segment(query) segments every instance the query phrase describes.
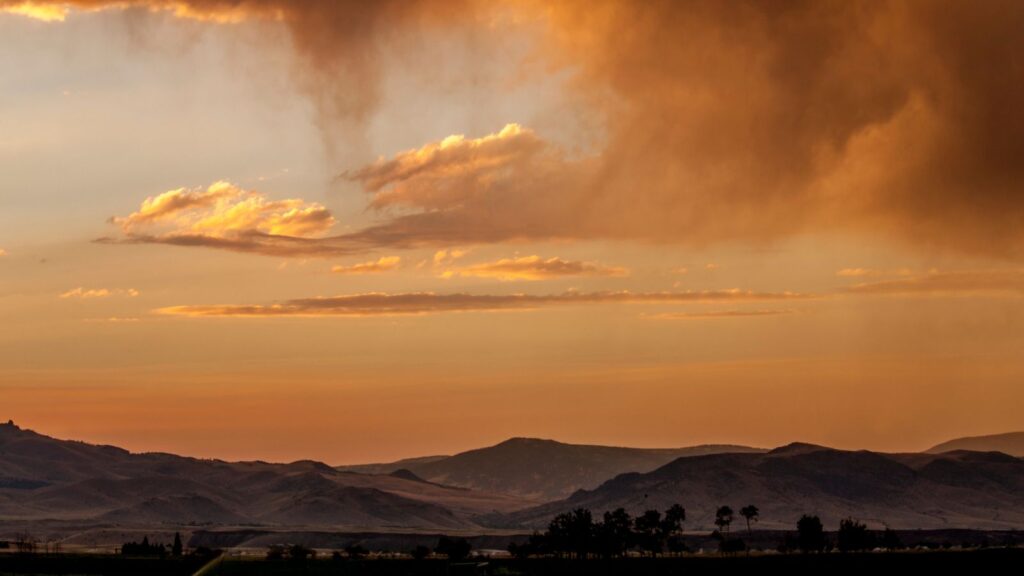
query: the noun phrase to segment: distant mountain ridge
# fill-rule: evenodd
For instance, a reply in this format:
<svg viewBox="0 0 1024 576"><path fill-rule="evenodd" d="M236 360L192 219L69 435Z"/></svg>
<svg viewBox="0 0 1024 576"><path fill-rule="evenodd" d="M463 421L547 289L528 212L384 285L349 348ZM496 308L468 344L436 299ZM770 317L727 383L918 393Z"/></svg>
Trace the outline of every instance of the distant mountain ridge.
<svg viewBox="0 0 1024 576"><path fill-rule="evenodd" d="M633 513L681 502L687 509L687 530L711 530L715 508L726 503L735 509L752 503L761 509L759 527L790 529L802 513L818 514L830 528L849 515L878 527L1024 529L1024 459L993 451L965 451L895 454L840 450L797 442L768 451L731 445L655 450L566 444L549 440L515 438L493 446L445 457L403 460L402 467L378 474L341 470L308 459L287 464L206 460L161 453L132 453L120 448L55 439L9 424L0 426L0 540L26 527L74 534L80 539L91 533L203 526L211 530L328 531L378 530L475 534L541 528L556 514L582 505L597 514L622 506ZM540 502L550 494L563 495Z"/></svg>
<svg viewBox="0 0 1024 576"><path fill-rule="evenodd" d="M994 451L1001 452L1018 457L1024 457L1024 431L960 438L947 441L928 449L926 453L940 453L958 450L982 451L987 452Z"/></svg>
<svg viewBox="0 0 1024 576"><path fill-rule="evenodd" d="M401 460L395 463L358 466L340 466L338 470L388 473L404 469L430 482L478 490L508 494L537 502L543 502L567 497L578 490L595 488L607 479L626 472L648 472L681 457L728 452L764 452L763 449L732 445L707 445L679 448L653 449L570 444L545 439L513 438L493 446L467 451L451 456Z"/></svg>
<svg viewBox="0 0 1024 576"><path fill-rule="evenodd" d="M305 461L283 464L205 460L160 453L134 454L119 448L55 439L9 424L0 424L0 525L43 520L67 522L116 522L123 525L192 524L382 528L393 527L438 530L479 529L475 516L520 508L526 503L510 496L440 486L409 475L368 475L338 471L321 462Z"/></svg>
<svg viewBox="0 0 1024 576"><path fill-rule="evenodd" d="M589 491L581 491L564 500L504 515L505 525L526 528L541 528L556 514L579 507L589 508L595 515L621 507L634 514L650 509L663 510L677 502L687 508L687 529L713 530L716 507L729 504L734 510L752 503L760 509L759 527L791 529L802 514L816 514L832 529L845 517L851 516L878 527L886 525L902 529L937 528L1019 529L1024 526L1024 460L1003 453L962 451L940 454L890 454L865 451L845 451L799 443L760 453L731 453L681 458L648 473L624 473Z"/></svg>

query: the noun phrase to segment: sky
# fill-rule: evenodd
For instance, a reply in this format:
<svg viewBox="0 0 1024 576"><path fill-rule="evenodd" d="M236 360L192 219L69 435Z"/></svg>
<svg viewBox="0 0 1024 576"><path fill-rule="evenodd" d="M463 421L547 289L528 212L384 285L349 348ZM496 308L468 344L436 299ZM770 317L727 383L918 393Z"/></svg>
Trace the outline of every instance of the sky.
<svg viewBox="0 0 1024 576"><path fill-rule="evenodd" d="M53 436L210 458L355 463L461 451L523 435L583 443L660 447L726 442L768 447L799 440L852 449L915 451L953 437L1024 430L1024 44L1024 6L1017 2L650 2L181 0L0 0L0 417Z"/></svg>

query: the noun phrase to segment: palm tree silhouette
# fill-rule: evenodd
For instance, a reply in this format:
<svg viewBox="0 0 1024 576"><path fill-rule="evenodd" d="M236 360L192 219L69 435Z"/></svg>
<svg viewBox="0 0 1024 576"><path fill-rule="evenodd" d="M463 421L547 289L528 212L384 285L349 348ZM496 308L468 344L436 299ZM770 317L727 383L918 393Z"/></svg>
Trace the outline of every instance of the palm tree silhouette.
<svg viewBox="0 0 1024 576"><path fill-rule="evenodd" d="M756 523L759 517L759 509L755 505L751 504L740 509L740 515L744 517L746 521L748 532L748 537L751 533L751 521Z"/></svg>
<svg viewBox="0 0 1024 576"><path fill-rule="evenodd" d="M719 528L720 532L724 532L727 539L730 525L733 519L733 511L730 506L725 505L718 508L716 514L715 525Z"/></svg>

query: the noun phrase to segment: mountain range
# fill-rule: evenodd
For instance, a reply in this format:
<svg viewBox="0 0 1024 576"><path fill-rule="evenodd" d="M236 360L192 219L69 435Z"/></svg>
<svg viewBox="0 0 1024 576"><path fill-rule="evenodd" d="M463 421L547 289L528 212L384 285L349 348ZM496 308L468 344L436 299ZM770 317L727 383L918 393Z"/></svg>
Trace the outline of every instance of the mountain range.
<svg viewBox="0 0 1024 576"><path fill-rule="evenodd" d="M663 510L678 502L687 510L687 527L696 530L713 530L716 508L727 504L737 511L750 503L760 508L759 528L791 529L803 513L818 515L826 526L837 526L840 520L851 516L876 527L888 526L903 529L971 528L982 529L1003 529L1024 527L1024 460L998 452L957 451L940 454L890 454L861 451L844 451L806 444L792 444L764 453L733 453L680 458L652 472L621 474L591 491L580 491L567 499L515 512L507 516L509 526L543 527L557 512L582 507L597 513L622 507L635 515L651 508Z"/></svg>
<svg viewBox="0 0 1024 576"><path fill-rule="evenodd" d="M606 480L626 472L649 472L681 457L731 452L764 452L762 449L733 445L703 445L683 448L651 449L568 444L545 439L513 438L493 446L464 452L451 456L439 456L402 460L394 463L339 467L340 470L376 473L390 473L400 470L407 470L422 478L433 482L472 489L509 494L529 501L544 502L568 497L578 490L595 488Z"/></svg>
<svg viewBox="0 0 1024 576"><path fill-rule="evenodd" d="M769 451L741 446L706 446L655 450L566 444L547 440L515 438L491 447L452 455L405 460L389 464L335 467L310 460L285 464L198 459L162 453L131 453L120 448L52 438L11 424L0 424L0 539L17 528L45 526L57 532L202 526L214 530L371 530L475 534L521 532L544 527L554 514L582 506L598 513L621 506L634 513L679 502L687 508L687 530L711 530L715 508L726 503L735 509L753 503L761 509L759 528L791 528L802 513L818 514L829 527L848 516L900 528L1024 528L1024 460L1002 452L962 450L897 454L839 450L806 444L792 444Z"/></svg>
<svg viewBox="0 0 1024 576"><path fill-rule="evenodd" d="M1019 457L1024 457L1024 431L1000 434L960 438L941 443L927 450L928 453L940 453L958 450L987 451L996 451Z"/></svg>
<svg viewBox="0 0 1024 576"><path fill-rule="evenodd" d="M472 519L482 514L507 512L524 506L521 500L510 496L443 486L406 476L385 474L372 475L340 471L320 462L302 461L286 464L205 460L160 453L134 454L120 448L54 439L7 423L0 426L0 524L30 520L83 521L129 525L180 524L313 526L344 528L389 528L445 530L480 529Z"/></svg>

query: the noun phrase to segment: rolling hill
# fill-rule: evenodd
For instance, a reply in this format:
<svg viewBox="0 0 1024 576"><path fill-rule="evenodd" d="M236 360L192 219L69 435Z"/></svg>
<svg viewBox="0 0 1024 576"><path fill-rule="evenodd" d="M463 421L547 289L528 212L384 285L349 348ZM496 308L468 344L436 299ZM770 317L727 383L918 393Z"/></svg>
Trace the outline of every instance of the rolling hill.
<svg viewBox="0 0 1024 576"><path fill-rule="evenodd" d="M726 503L737 510L748 503L760 507L760 528L791 529L802 513L818 514L829 528L850 515L874 525L908 529L951 528L1024 529L1024 460L999 452L955 451L899 454L836 450L808 444L793 444L769 451L733 446L706 446L668 450L657 450L575 445L521 438L451 456L400 461L400 468L378 463L371 473L335 468L311 460L284 464L197 459L161 453L132 453L119 448L56 439L9 424L0 426L0 535L30 526L90 539L90 530L113 534L188 526L211 530L364 531L479 534L544 527L553 515L580 506L598 513L622 506L635 514L650 508L664 509L677 501L687 507L687 530L711 530L715 508Z"/></svg>
<svg viewBox="0 0 1024 576"><path fill-rule="evenodd" d="M959 450L981 451L985 452L994 451L1001 452L1018 457L1024 457L1024 431L1000 434L959 438L945 442L930 448L925 452L935 454Z"/></svg>
<svg viewBox="0 0 1024 576"><path fill-rule="evenodd" d="M834 529L840 519L851 516L875 526L888 525L895 528L954 528L1000 529L1024 527L1024 460L1000 453L959 451L942 454L887 454L864 451L844 451L804 444L794 444L763 453L732 453L680 458L649 473L627 473L610 480L593 490L577 492L569 498L506 515L506 525L531 528L544 526L553 515L581 506L597 513L622 507L635 514L651 508L662 510L677 502L686 508L688 530L712 530L716 507L729 504L734 510L751 503L761 508L758 527L791 529L803 513L819 515L826 526Z"/></svg>
<svg viewBox="0 0 1024 576"><path fill-rule="evenodd" d="M303 461L286 464L205 460L158 453L134 454L119 448L55 439L10 424L0 425L0 520L4 524L36 521L91 522L124 525L188 524L298 526L448 530L480 528L473 518L485 514L510 511L525 506L524 501L508 496L436 485L408 475L371 475L339 471L319 462Z"/></svg>
<svg viewBox="0 0 1024 576"><path fill-rule="evenodd" d="M730 452L747 453L764 452L760 449L730 445L706 445L682 448L650 449L568 444L545 439L513 438L493 446L460 453L453 456L402 460L394 463L339 467L340 470L385 473L406 470L430 482L490 492L502 493L537 502L542 502L565 498L578 490L595 488L607 479L626 472L648 472L681 457Z"/></svg>

